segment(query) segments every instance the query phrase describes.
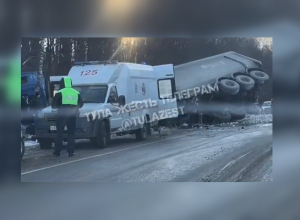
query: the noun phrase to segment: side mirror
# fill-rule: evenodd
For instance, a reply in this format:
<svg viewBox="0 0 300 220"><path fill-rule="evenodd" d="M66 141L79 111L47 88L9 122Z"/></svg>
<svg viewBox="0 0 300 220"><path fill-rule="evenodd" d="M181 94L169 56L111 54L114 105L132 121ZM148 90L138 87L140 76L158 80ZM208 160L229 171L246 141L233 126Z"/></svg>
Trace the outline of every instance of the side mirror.
<svg viewBox="0 0 300 220"><path fill-rule="evenodd" d="M125 100L125 96L124 95L120 95L118 99L119 99L119 104L120 106L124 106L126 102Z"/></svg>

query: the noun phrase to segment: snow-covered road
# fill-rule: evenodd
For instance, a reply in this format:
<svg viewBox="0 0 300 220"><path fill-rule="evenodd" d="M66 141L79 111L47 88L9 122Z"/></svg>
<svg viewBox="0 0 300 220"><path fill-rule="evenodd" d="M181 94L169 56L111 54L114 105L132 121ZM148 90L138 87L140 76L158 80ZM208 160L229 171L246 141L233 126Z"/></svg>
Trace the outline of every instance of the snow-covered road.
<svg viewBox="0 0 300 220"><path fill-rule="evenodd" d="M272 124L262 124L260 125L225 127L216 127L193 129L170 129L166 135L160 136L156 134L150 137L146 142L136 142L132 136L113 139L109 148L102 150L95 149L83 142L77 144L76 156L68 159L66 151L58 158L53 157L50 150L37 150L29 155L25 156L22 162L22 181L44 182L84 182L105 181L130 182L192 181L272 181Z"/></svg>

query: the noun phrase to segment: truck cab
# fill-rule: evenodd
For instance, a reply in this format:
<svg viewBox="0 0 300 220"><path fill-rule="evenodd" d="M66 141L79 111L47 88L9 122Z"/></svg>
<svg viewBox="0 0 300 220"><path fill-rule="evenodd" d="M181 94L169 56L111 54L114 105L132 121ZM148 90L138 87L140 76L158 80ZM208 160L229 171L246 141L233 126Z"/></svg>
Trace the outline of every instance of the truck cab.
<svg viewBox="0 0 300 220"><path fill-rule="evenodd" d="M33 120L33 115L39 110L46 106L47 106L47 86L46 81L43 75L39 75L38 72L22 72L21 75L21 111L22 109L21 120L24 125L26 125L31 124Z"/></svg>

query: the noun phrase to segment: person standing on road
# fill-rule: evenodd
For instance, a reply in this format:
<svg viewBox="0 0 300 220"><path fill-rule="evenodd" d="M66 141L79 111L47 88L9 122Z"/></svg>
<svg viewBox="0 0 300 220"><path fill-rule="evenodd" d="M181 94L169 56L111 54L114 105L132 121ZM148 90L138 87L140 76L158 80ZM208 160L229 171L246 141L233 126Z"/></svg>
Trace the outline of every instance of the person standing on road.
<svg viewBox="0 0 300 220"><path fill-rule="evenodd" d="M67 150L70 157L74 156L75 135L76 123L76 119L79 113L79 110L83 105L82 99L79 92L72 88L72 83L71 78L67 77L63 77L60 82L60 89L55 95L54 99L52 103L52 108L57 110L56 124L57 130L57 134L55 144L55 150L53 153L54 156L60 156L60 154L62 147L64 135L65 127L67 128L67 135L68 133L67 140L68 138Z"/></svg>

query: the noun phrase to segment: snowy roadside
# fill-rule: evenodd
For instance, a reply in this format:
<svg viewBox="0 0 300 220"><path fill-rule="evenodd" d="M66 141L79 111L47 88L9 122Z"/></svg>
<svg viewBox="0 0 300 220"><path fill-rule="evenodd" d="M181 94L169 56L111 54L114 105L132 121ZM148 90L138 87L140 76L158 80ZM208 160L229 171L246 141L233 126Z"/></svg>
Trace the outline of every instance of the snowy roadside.
<svg viewBox="0 0 300 220"><path fill-rule="evenodd" d="M244 129L249 126L250 127L254 125L257 126L272 126L273 116L272 114L266 114L264 115L247 115L244 119L234 122L218 124L210 125L204 125L197 124L190 127L186 124L184 124L180 127L160 127L160 132L152 130L152 138L158 137L163 138L168 136L173 135L179 134L192 131L196 129L202 130L203 134L207 132L228 132L232 130L236 131L236 129L240 130ZM38 141L25 140L25 156L33 155L39 152L44 152L44 150L41 150ZM130 137L135 138L131 135L118 136L114 135L111 137L114 139L121 139L125 137ZM84 140L76 140L76 143L84 143L90 141Z"/></svg>
<svg viewBox="0 0 300 220"><path fill-rule="evenodd" d="M210 124L194 124L189 126L186 122L179 127L161 127L161 135L164 136L172 134L177 131L186 130L202 129L205 128L209 130L214 129L220 127L225 127L229 128L240 127L242 129L247 126L255 125L262 126L271 126L273 122L273 115L271 114L267 114L253 115L247 114L245 118L237 121L235 122L222 123Z"/></svg>
<svg viewBox="0 0 300 220"><path fill-rule="evenodd" d="M272 124L273 122L273 116L272 114L268 114L252 115L249 114L248 116L247 114L245 118L235 122L225 123L218 124L217 126L223 127L227 127L244 126L252 125L267 124Z"/></svg>
<svg viewBox="0 0 300 220"><path fill-rule="evenodd" d="M259 124L263 124L272 123L273 121L273 114L261 114L259 115L246 115L246 117L238 122L240 124L244 125Z"/></svg>
<svg viewBox="0 0 300 220"><path fill-rule="evenodd" d="M36 152L40 151L40 147L38 142L36 141L26 140L24 141L25 145L25 151L24 155L25 157L29 155L35 154Z"/></svg>
<svg viewBox="0 0 300 220"><path fill-rule="evenodd" d="M26 140L25 143L25 147L30 148L34 148L39 147L39 143L36 141Z"/></svg>
<svg viewBox="0 0 300 220"><path fill-rule="evenodd" d="M146 182L185 181L187 177L190 181L211 181L212 177L211 174L214 173L214 178L221 174L218 169L233 160L232 164L236 164L240 159L249 154L249 152L243 152L251 148L250 153L253 149L252 148L255 144L255 138L271 133L270 129L264 126L260 129L256 129L261 125L251 125L246 127L240 132L236 132L240 127L211 128L208 129L204 127L200 128L184 129L185 135L176 141L177 145L179 143L187 149L182 152L182 147L175 148L176 143L166 143L160 145L164 147L172 144L168 157L164 157L158 160L155 160L155 164L151 163L143 163L143 165L139 165L139 161L132 162L136 168L135 172L126 172L119 174L117 179L113 178L106 180L108 181L127 182ZM198 168L210 163L216 167L208 167L210 169L198 170ZM177 131L183 130L177 128L170 128L168 132ZM196 173L201 170L203 177L199 179L194 177L195 174L197 178L200 175ZM266 175L264 181L270 181L271 177ZM236 159L234 161L230 155L236 155ZM193 177L190 179L189 174ZM156 153L152 153L149 155L153 155ZM272 174L268 170L268 174ZM262 176L265 174L262 171Z"/></svg>

